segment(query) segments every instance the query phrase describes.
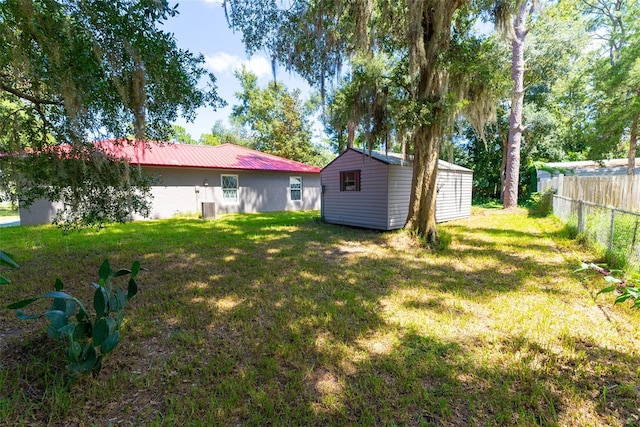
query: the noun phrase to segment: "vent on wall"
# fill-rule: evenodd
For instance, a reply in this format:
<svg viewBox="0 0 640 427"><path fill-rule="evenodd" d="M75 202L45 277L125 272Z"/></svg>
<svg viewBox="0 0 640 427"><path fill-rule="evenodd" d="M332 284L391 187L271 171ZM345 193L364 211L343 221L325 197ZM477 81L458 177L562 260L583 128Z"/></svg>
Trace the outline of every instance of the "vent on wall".
<svg viewBox="0 0 640 427"><path fill-rule="evenodd" d="M213 202L202 202L202 219L215 219L215 203Z"/></svg>

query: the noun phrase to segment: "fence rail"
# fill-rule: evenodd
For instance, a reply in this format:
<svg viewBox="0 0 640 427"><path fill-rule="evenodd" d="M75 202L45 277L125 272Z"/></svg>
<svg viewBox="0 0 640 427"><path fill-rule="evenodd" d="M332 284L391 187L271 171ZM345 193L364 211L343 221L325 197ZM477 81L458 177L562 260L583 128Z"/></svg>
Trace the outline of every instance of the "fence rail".
<svg viewBox="0 0 640 427"><path fill-rule="evenodd" d="M552 202L554 214L571 227L575 227L576 232L585 236L605 253L609 264L627 265L634 269L640 269L640 213L616 208L586 201L574 199L554 194Z"/></svg>
<svg viewBox="0 0 640 427"><path fill-rule="evenodd" d="M560 175L542 183L538 192L543 192L551 188L553 188L559 196L563 196L575 200L582 200L601 205L618 207L630 211L640 211L640 175L596 176L568 176Z"/></svg>

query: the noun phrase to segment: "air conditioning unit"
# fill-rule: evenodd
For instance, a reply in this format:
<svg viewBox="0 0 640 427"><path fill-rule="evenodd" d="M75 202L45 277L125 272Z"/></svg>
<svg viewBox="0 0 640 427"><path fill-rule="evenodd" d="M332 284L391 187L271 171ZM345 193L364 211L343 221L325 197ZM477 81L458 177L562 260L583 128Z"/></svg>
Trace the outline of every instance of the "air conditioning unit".
<svg viewBox="0 0 640 427"><path fill-rule="evenodd" d="M202 208L202 219L215 219L215 203L213 202L202 202L201 206Z"/></svg>

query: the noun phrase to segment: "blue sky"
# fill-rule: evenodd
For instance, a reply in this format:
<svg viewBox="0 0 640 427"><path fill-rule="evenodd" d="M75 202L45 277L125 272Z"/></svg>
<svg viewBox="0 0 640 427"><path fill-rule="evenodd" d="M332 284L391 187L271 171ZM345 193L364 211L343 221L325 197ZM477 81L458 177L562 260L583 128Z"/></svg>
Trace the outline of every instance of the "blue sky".
<svg viewBox="0 0 640 427"><path fill-rule="evenodd" d="M241 33L233 31L228 27L222 6L222 0L181 0L178 7L179 14L164 23L164 30L174 34L180 48L187 49L194 53L204 54L206 61L206 68L216 76L217 80L218 95L228 103L227 107L215 111L210 107L199 109L195 120L190 123L182 119L175 123L184 127L196 141L202 133L209 133L216 121L220 120L227 124L232 107L237 101L234 94L240 90L240 86L234 75L234 70L244 65L259 77L259 85L265 86L272 77L271 64L264 52L259 52L250 57L246 55L242 42ZM289 89L299 88L306 98L311 89L302 79L279 69L277 79Z"/></svg>

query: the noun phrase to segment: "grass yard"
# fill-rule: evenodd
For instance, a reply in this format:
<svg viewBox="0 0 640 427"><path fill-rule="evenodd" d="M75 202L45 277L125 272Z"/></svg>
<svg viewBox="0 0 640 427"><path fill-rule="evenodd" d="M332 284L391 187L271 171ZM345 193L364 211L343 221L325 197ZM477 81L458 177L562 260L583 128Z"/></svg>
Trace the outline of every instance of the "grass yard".
<svg viewBox="0 0 640 427"><path fill-rule="evenodd" d="M0 219L19 219L19 213L17 209L9 203L0 203Z"/></svg>
<svg viewBox="0 0 640 427"><path fill-rule="evenodd" d="M105 359L100 375L86 376L65 389L65 363L58 345L45 337L45 321L20 322L12 311L0 309L0 422L9 425L337 425L544 425L583 426L640 424L638 397L640 381L640 314L622 305L613 307L611 296L592 297L604 284L599 277L571 275L581 260L590 260L576 244L566 239L560 223L550 218L531 218L525 214L479 209L471 219L440 226L452 239L449 249L433 253L416 246L401 232L382 233L324 224L316 220L317 212L228 216L211 222L189 219L140 222L66 234L53 227L0 228L0 247L15 256L22 269L1 272L14 282L1 288L3 304L53 289L54 278L61 277L66 289L89 303L93 294L90 284L105 257L116 268L129 267L136 258L150 271L138 276L139 294L128 304L120 345Z"/></svg>

